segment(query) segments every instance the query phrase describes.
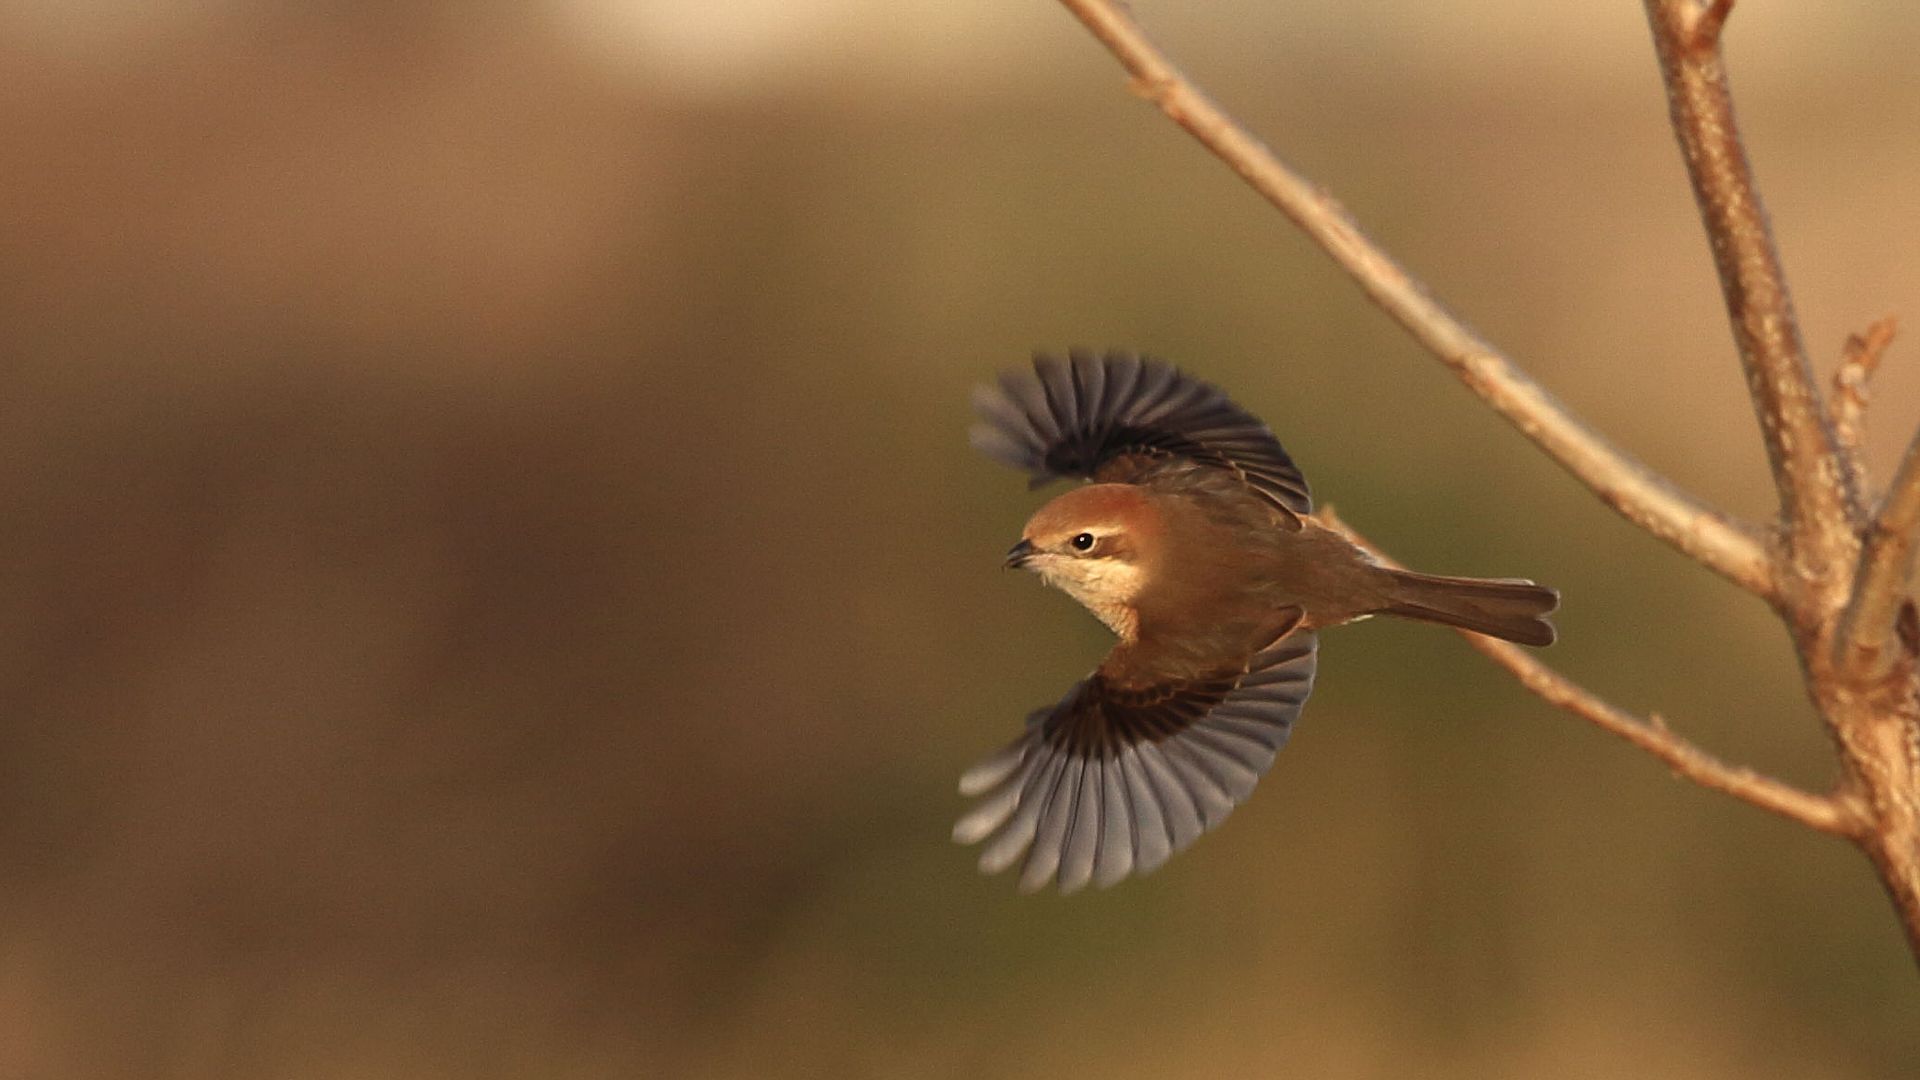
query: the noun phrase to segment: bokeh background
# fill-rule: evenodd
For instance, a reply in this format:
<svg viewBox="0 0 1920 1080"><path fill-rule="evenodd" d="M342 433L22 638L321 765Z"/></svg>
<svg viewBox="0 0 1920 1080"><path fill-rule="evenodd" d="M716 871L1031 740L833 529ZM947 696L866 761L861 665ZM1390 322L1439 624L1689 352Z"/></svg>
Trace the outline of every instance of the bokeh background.
<svg viewBox="0 0 1920 1080"><path fill-rule="evenodd" d="M1159 875L1098 895L1020 898L948 843L956 774L1099 658L1105 632L1064 598L998 566L1038 494L966 449L967 388L1040 346L1129 344L1177 358L1271 420L1327 502L1402 559L1439 572L1531 575L1565 590L1557 664L1634 710L1656 709L1712 749L1817 788L1834 774L1780 630L1760 606L1614 518L1456 385L1230 174L1125 90L1117 66L1050 3L351 2L13 0L0 9L0 1075L11 1077L1796 1077L1909 1077L1920 1073L1920 980L1867 865L1843 845L1678 783L1648 759L1528 697L1448 633L1374 621L1330 635L1306 718L1255 800ZM1614 438L1715 503L1760 518L1771 492L1636 4L1232 2L1135 5L1168 48L1473 322ZM1869 1L1741 6L1728 37L1744 118L1818 366L1829 372L1846 334L1920 296L1920 8ZM1920 346L1892 350L1870 424L1880 474L1920 416Z"/></svg>

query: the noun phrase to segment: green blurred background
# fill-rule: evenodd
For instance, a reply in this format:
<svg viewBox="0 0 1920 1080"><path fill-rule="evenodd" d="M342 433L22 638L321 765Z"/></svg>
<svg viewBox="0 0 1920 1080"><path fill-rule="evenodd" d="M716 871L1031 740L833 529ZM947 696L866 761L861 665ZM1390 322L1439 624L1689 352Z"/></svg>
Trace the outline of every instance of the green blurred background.
<svg viewBox="0 0 1920 1080"><path fill-rule="evenodd" d="M1816 788L1833 776L1783 635L1762 607L1616 519L1471 398L1221 166L1125 90L1117 67L1053 4L475 2L155 5L29 0L0 15L0 1076L83 1077L1906 1077L1920 1073L1920 981L1868 866L1843 845L1675 781L1653 762L1527 696L1449 633L1376 621L1327 635L1316 697L1258 797L1159 875L1093 896L1020 898L948 843L956 775L1099 658L1105 631L998 559L1040 496L966 448L967 388L1039 347L1133 345L1178 359L1272 422L1327 502L1399 557L1435 572L1536 576L1566 593L1556 663L1633 710L1656 709L1712 749ZM1615 439L1716 504L1759 518L1771 492L1637 5L1250 3L1135 5L1169 49L1474 323ZM1850 330L1914 306L1920 241L1920 10L1888 1L1741 6L1728 37L1745 122L1822 375ZM1906 339L1890 354L1870 426L1881 475L1920 414L1920 351Z"/></svg>

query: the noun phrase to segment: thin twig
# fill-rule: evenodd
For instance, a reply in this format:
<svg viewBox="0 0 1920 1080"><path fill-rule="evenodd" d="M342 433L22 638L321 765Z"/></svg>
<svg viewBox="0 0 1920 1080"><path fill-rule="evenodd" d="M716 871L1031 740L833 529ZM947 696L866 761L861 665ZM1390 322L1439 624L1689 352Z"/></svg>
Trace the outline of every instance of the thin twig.
<svg viewBox="0 0 1920 1080"><path fill-rule="evenodd" d="M1898 655L1898 622L1909 599L1908 588L1920 542L1920 432L1916 432L1865 536L1852 594L1835 634L1835 659L1839 669L1857 684L1870 682L1888 673Z"/></svg>
<svg viewBox="0 0 1920 1080"><path fill-rule="evenodd" d="M1542 699L1630 743L1668 765L1676 775L1823 832L1850 837L1860 830L1860 816L1850 805L1832 796L1813 794L1744 767L1727 764L1670 730L1657 713L1644 721L1603 700L1545 664L1526 648L1462 629L1468 643L1512 674L1522 685ZM1328 505L1317 510L1314 518L1391 567L1400 565L1350 528Z"/></svg>
<svg viewBox="0 0 1920 1080"><path fill-rule="evenodd" d="M1828 584L1851 561L1853 476L1838 452L1833 430L1821 404L1770 228L1735 121L1730 90L1720 52L1717 22L1711 35L1701 33L1718 4L1705 8L1696 0L1644 0L1668 94L1672 124L1681 146L1711 248L1775 481L1796 574L1782 589L1797 593L1800 583Z"/></svg>
<svg viewBox="0 0 1920 1080"><path fill-rule="evenodd" d="M1732 9L1734 0L1708 0L1691 24L1689 38L1689 46L1697 51L1717 48L1726 20Z"/></svg>
<svg viewBox="0 0 1920 1080"><path fill-rule="evenodd" d="M1869 400L1869 383L1897 330L1897 319L1889 315L1871 323L1864 333L1848 335L1840 362L1834 374L1832 406L1836 439L1843 453L1853 458L1855 474L1864 487L1864 475L1859 456L1864 436L1864 419Z"/></svg>
<svg viewBox="0 0 1920 1080"><path fill-rule="evenodd" d="M1108 0L1061 0L1129 71L1137 91L1224 161L1332 256L1363 290L1480 397L1615 510L1640 527L1751 592L1772 600L1778 591L1768 546L1754 531L1685 494L1580 420L1514 363L1445 310L1424 287L1365 236L1339 203L1281 162L1268 148L1194 86L1146 36L1121 5Z"/></svg>

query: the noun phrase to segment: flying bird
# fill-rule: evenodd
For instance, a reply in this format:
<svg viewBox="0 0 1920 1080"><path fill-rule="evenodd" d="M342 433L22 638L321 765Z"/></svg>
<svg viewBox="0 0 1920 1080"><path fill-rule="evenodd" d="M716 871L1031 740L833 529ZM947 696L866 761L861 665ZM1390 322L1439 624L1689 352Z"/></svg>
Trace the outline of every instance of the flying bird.
<svg viewBox="0 0 1920 1080"><path fill-rule="evenodd" d="M1032 515L1005 560L1073 596L1119 639L1102 663L1055 703L1033 711L1021 737L963 774L959 790L977 801L953 828L956 842L985 844L978 865L988 874L1019 864L1022 892L1056 884L1065 893L1150 872L1224 820L1247 797L1286 741L1314 682L1318 630L1380 613L1444 624L1534 646L1552 644L1558 593L1528 580L1433 576L1389 568L1315 520L1307 481L1267 426L1216 389L1160 360L1124 352L1073 351L1066 360L1044 355L976 391L972 444L988 456L1031 474L1035 487L1061 477L1091 481L1057 496Z"/></svg>

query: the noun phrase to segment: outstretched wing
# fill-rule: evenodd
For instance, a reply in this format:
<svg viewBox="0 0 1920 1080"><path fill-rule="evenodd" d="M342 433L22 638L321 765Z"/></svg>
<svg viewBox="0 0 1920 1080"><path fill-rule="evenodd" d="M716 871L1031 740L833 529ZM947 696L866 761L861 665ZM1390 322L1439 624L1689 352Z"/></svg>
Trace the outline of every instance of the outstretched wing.
<svg viewBox="0 0 1920 1080"><path fill-rule="evenodd" d="M972 445L993 458L1032 474L1037 485L1060 476L1130 482L1142 480L1173 459L1227 472L1295 521L1313 509L1306 480L1264 422L1234 405L1220 389L1180 372L1166 361L1125 352L1095 353L1074 349L1067 360L1036 354L1032 372L1006 372L996 385L978 387L973 402L983 421L971 430Z"/></svg>
<svg viewBox="0 0 1920 1080"><path fill-rule="evenodd" d="M1118 687L1098 672L1076 685L1059 704L1033 712L1023 737L968 771L960 781L961 794L979 799L954 828L954 840L966 844L987 841L978 864L984 873L997 873L1022 860L1021 891L1035 891L1056 880L1064 894L1093 883L1106 888L1132 874L1147 874L1225 819L1233 807L1247 798L1286 740L1312 687L1317 643L1313 632L1298 628L1251 658L1242 670L1207 679L1172 682L1137 690Z"/></svg>

